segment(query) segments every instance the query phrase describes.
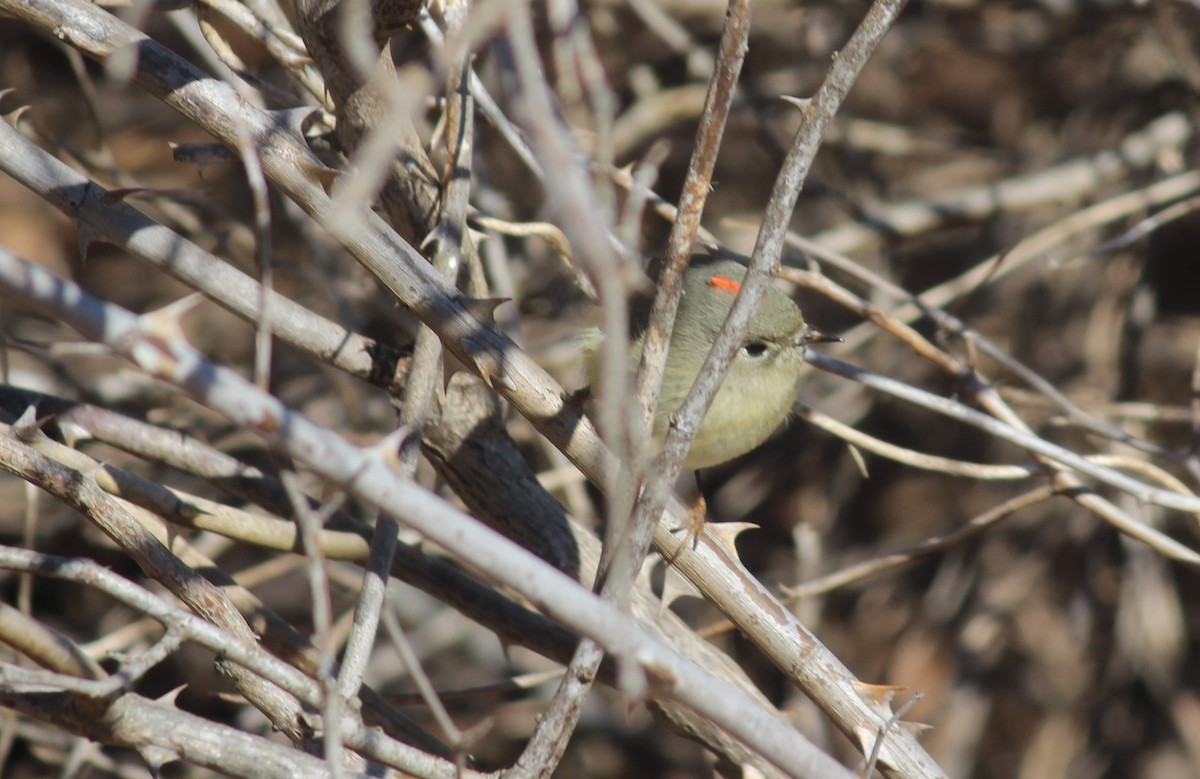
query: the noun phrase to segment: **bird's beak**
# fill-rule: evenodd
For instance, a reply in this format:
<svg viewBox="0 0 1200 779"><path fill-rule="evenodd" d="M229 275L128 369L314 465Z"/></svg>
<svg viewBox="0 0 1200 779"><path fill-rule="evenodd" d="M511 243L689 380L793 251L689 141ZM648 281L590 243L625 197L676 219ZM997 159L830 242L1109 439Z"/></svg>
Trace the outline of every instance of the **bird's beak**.
<svg viewBox="0 0 1200 779"><path fill-rule="evenodd" d="M844 342L842 337L817 331L807 327L801 338L801 343L806 346L817 343L836 342Z"/></svg>

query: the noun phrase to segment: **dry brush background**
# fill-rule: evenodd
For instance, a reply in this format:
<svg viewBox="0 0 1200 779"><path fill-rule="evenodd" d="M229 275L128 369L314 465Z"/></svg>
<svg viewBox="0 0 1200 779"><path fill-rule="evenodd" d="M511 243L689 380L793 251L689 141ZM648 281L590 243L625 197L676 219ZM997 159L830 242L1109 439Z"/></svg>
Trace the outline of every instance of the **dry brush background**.
<svg viewBox="0 0 1200 779"><path fill-rule="evenodd" d="M1200 292L1196 111L1200 80L1200 12L1192 2L910 3L881 38L867 29L897 4L759 1L750 8L705 0L625 0L366 5L213 0L100 7L73 0L0 0L0 309L4 330L0 500L0 757L3 776L163 775L312 776L349 772L579 777L844 776L866 763L886 776L1183 778L1200 775L1198 663ZM665 253L676 204L707 192L698 245L752 255L777 174L801 140L821 140L780 253L784 280L816 327L847 338L812 354L794 420L758 451L704 474L711 520L758 526L735 537L740 566L711 535L677 557L679 572L705 596L676 598L680 577L648 565L631 585L631 615L589 597L606 513L629 499L566 392L580 387L577 333L599 315L580 277L586 275L619 317L627 263ZM747 46L710 186L685 185L711 75L739 63L720 39L748 17ZM559 681L581 630L611 654L595 688ZM523 556L461 514L466 511L547 562ZM800 104L837 79L849 94ZM274 289L265 328L256 278ZM654 542L673 554L672 512ZM139 28L179 60L135 42ZM460 295L429 269L456 271ZM865 17L866 43L847 45Z"/></svg>

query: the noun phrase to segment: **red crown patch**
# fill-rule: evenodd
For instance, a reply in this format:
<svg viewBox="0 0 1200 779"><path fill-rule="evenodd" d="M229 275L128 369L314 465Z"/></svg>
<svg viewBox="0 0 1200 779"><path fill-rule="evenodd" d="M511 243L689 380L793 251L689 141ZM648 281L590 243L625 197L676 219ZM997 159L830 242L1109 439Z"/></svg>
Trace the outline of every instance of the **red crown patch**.
<svg viewBox="0 0 1200 779"><path fill-rule="evenodd" d="M710 285L716 289L737 293L741 290L741 283L733 279L723 276L715 275L710 277L708 281Z"/></svg>

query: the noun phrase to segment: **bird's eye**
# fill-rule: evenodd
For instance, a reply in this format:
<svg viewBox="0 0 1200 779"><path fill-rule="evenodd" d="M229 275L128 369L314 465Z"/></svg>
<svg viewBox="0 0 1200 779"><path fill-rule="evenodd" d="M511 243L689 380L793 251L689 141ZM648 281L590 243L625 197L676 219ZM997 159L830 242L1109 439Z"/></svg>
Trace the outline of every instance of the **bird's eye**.
<svg viewBox="0 0 1200 779"><path fill-rule="evenodd" d="M753 358L758 358L764 356L768 351L768 345L762 342L749 342L742 347L742 352L747 356Z"/></svg>

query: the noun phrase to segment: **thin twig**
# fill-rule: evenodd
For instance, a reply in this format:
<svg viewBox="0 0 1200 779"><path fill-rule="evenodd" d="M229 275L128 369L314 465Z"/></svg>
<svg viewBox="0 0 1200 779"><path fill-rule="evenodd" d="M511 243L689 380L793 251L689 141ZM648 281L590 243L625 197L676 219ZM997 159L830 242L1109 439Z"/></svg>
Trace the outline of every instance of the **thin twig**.
<svg viewBox="0 0 1200 779"><path fill-rule="evenodd" d="M345 703L338 688L336 666L336 645L332 629L332 606L328 577L325 570L325 560L318 541L319 533L326 520L344 501L344 493L339 493L318 511L310 507L294 473L285 471L282 480L290 498L298 527L306 563L306 578L308 583L315 639L319 660L316 676L322 692L322 714L326 723L335 723L341 721L341 712ZM334 779L341 779L344 761L343 747L340 729L327 727L323 741L324 756Z"/></svg>

